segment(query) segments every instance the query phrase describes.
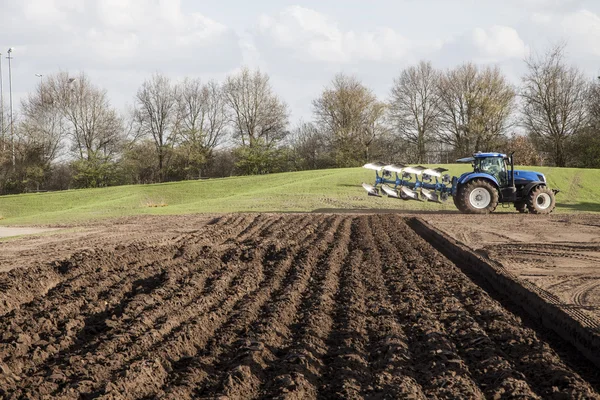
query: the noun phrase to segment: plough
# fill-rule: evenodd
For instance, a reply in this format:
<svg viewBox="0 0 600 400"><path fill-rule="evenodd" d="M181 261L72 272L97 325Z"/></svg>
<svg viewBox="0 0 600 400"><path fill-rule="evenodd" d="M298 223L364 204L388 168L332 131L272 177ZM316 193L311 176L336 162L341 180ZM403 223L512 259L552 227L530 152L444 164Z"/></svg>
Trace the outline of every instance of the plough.
<svg viewBox="0 0 600 400"><path fill-rule="evenodd" d="M364 168L375 170L376 176L375 186L363 183L363 187L367 190L368 194L374 196L381 196L377 186L379 185L382 190L387 196L407 200L411 199L416 200L427 200L442 203L446 201L451 193L451 179L449 174L443 174L449 170L442 168L438 168L432 169L421 166L413 167L400 164L391 164L387 165L379 162L364 165ZM396 174L393 180L392 174Z"/></svg>
<svg viewBox="0 0 600 400"><path fill-rule="evenodd" d="M513 156L499 153L483 153L479 152L470 157L456 160L460 163L471 163L474 171L465 173L458 177L451 177L445 168L430 168L422 166L410 166L402 164L388 164L380 162L368 163L363 167L375 171L376 177L374 185L362 183L369 196L382 197L385 193L388 197L406 200L429 201L443 203L452 197L457 208L462 212L483 214L493 212L499 204L513 204L518 211L523 213L548 214L555 208L555 195L560 190L548 188L544 174L533 171L515 170Z"/></svg>

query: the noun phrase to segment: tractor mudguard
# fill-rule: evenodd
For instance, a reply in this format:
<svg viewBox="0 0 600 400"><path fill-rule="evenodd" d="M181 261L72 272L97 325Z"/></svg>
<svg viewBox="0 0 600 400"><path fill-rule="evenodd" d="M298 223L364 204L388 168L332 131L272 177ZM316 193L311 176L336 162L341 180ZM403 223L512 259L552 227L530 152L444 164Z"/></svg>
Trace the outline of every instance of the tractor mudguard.
<svg viewBox="0 0 600 400"><path fill-rule="evenodd" d="M492 175L484 173L471 173L460 177L458 181L459 186L460 185L465 184L473 179L482 178L490 180L497 188L500 187L500 186L496 178Z"/></svg>
<svg viewBox="0 0 600 400"><path fill-rule="evenodd" d="M527 196L529 193L537 187L541 185L546 185L546 183L539 181L535 181L529 183L521 189L521 197Z"/></svg>

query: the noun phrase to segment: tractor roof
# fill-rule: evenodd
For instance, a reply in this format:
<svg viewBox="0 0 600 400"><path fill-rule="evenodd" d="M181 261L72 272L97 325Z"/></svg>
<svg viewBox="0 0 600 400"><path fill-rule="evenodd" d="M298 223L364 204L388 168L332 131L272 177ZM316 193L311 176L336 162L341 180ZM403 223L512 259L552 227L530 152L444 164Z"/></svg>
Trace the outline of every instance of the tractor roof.
<svg viewBox="0 0 600 400"><path fill-rule="evenodd" d="M506 154L500 153L489 152L485 153L479 152L478 153L474 153L472 157L468 157L459 159L455 162L462 163L467 163L472 162L476 159L483 158L493 158L491 157L507 158Z"/></svg>
<svg viewBox="0 0 600 400"><path fill-rule="evenodd" d="M501 153L497 153L491 152L486 153L478 152L473 155L473 157L478 158L484 158L497 157L506 158L506 155Z"/></svg>

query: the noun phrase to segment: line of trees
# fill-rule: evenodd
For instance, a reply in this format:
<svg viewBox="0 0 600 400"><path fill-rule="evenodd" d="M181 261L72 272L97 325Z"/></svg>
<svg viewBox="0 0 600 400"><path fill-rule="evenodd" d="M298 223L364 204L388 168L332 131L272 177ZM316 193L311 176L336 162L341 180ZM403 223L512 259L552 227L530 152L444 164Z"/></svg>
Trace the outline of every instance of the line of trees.
<svg viewBox="0 0 600 400"><path fill-rule="evenodd" d="M515 151L518 162L523 164L589 167L600 167L600 81L588 79L578 68L565 63L563 46L556 46L544 55L534 55L526 60L527 71L518 87L511 85L498 67L467 63L442 72L427 61L403 69L394 81L387 98L380 99L356 77L338 74L312 103L314 120L300 123L290 130L289 107L274 91L267 74L245 68L220 82L187 78L175 83L162 74L153 75L137 90L132 109L123 116L111 105L106 91L92 83L84 72L74 77L63 71L48 77L22 102L15 126L15 137L10 135L6 117L0 129L0 194L155 182L338 167L352 167L378 159L410 163L448 162L476 151Z"/></svg>

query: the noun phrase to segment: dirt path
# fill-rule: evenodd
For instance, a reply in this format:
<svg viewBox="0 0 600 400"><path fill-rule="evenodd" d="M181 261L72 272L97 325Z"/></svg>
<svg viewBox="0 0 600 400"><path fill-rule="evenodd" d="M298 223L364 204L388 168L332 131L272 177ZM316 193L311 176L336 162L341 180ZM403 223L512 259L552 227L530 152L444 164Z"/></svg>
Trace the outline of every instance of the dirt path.
<svg viewBox="0 0 600 400"><path fill-rule="evenodd" d="M0 238L27 235L43 233L58 230L57 228L32 228L10 227L0 227Z"/></svg>
<svg viewBox="0 0 600 400"><path fill-rule="evenodd" d="M600 398L591 385L561 361L554 350L516 317L491 298L450 262L408 227L402 217L386 215L295 215L228 215L213 219L187 220L177 232L166 230L147 238L137 232L121 244L89 236L87 250L75 252L66 258L0 273L0 397L11 398L239 398L472 398Z"/></svg>

